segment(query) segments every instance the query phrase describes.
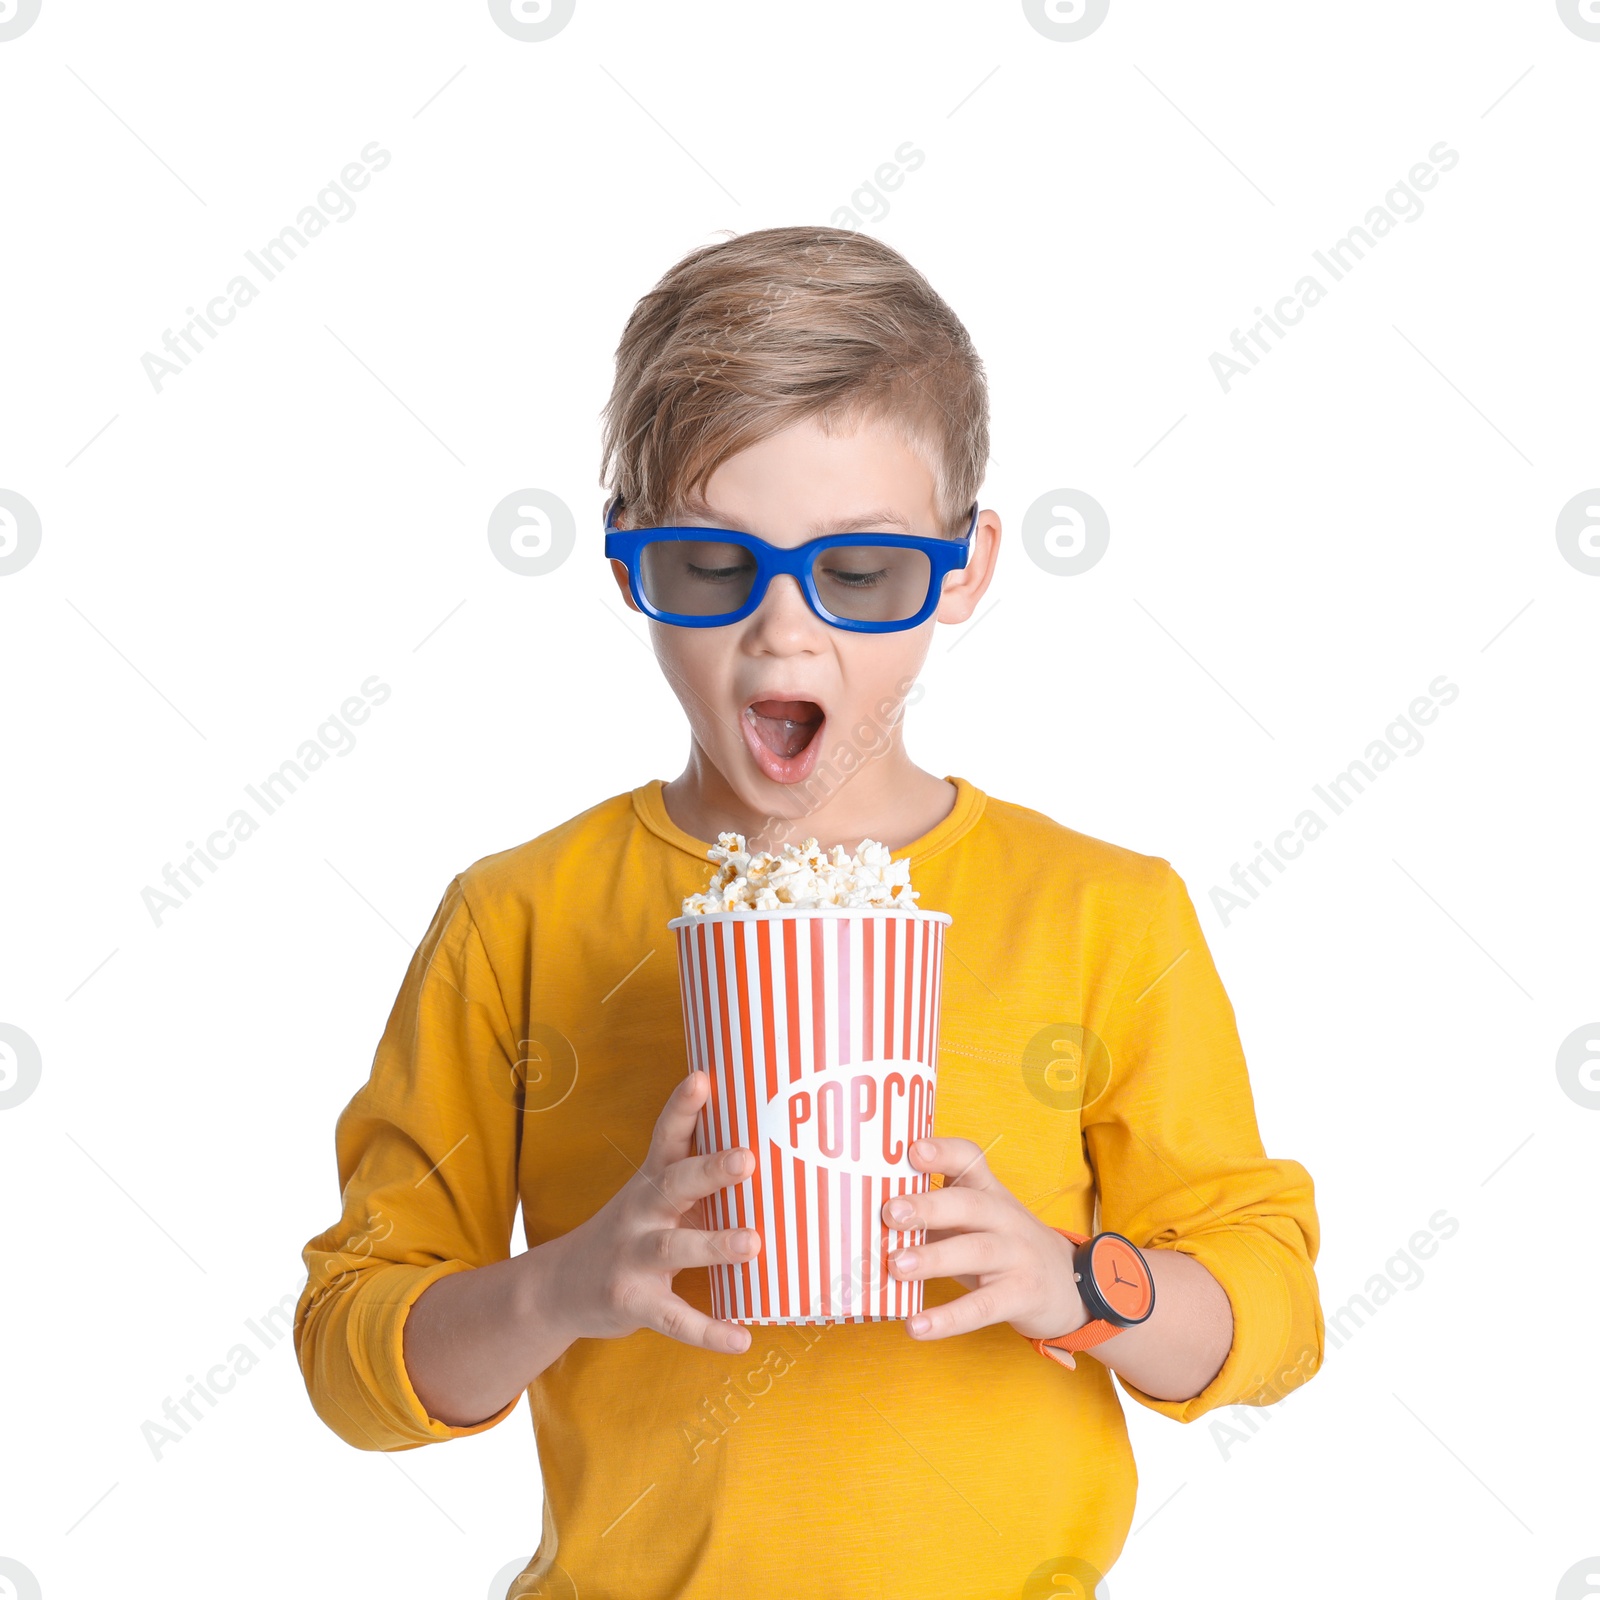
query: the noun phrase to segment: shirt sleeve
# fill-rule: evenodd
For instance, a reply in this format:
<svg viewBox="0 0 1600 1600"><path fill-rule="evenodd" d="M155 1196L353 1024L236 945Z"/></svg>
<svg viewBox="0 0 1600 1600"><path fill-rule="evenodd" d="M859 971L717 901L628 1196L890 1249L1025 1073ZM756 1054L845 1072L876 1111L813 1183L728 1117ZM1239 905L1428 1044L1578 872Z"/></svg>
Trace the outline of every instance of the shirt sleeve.
<svg viewBox="0 0 1600 1600"><path fill-rule="evenodd" d="M314 1410L337 1435L359 1449L395 1451L486 1430L510 1414L516 1398L493 1416L466 1427L431 1418L411 1385L403 1357L403 1327L411 1305L443 1275L507 1259L516 1204L521 1119L510 1087L519 1053L495 975L457 878L448 888L410 964L375 1055L371 1074L338 1117L334 1139L344 1208L337 1224L309 1241L302 1254L309 1274L296 1309L293 1340Z"/></svg>
<svg viewBox="0 0 1600 1600"><path fill-rule="evenodd" d="M1233 1012L1181 877L1165 862L1154 911L1103 1019L1102 1038L1109 1064L1101 1084L1088 1083L1082 1125L1099 1195L1099 1228L1123 1234L1140 1247L1176 1249L1199 1260L1221 1284L1232 1306L1234 1328L1231 1349L1216 1376L1200 1393L1186 1400L1157 1400L1117 1376L1122 1388L1140 1404L1186 1423L1223 1404L1272 1404L1310 1378L1324 1360L1324 1324L1314 1271L1320 1236L1310 1175L1298 1161L1266 1158L1259 1135L1247 1070Z"/></svg>

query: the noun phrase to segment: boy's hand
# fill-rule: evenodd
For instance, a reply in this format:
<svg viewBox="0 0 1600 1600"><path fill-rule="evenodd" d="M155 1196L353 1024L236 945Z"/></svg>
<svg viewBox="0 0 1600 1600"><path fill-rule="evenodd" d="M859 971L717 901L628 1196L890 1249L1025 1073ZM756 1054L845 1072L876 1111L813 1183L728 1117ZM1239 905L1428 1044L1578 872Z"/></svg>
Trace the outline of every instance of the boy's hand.
<svg viewBox="0 0 1600 1600"><path fill-rule="evenodd" d="M755 1163L750 1151L742 1149L706 1156L691 1155L693 1129L710 1084L705 1071L690 1071L672 1092L658 1118L644 1163L603 1208L570 1232L550 1242L559 1251L552 1267L552 1301L573 1337L617 1338L647 1327L691 1345L734 1354L748 1349L752 1335L743 1325L711 1318L671 1292L674 1275L687 1268L753 1260L761 1243L754 1229L706 1230L700 1227L702 1199L746 1177Z"/></svg>
<svg viewBox="0 0 1600 1600"><path fill-rule="evenodd" d="M897 1229L927 1227L927 1243L893 1252L889 1269L901 1280L951 1277L972 1291L952 1301L930 1307L908 1321L908 1332L921 1339L943 1338L1005 1321L1027 1338L1050 1338L1078 1329L1089 1319L1074 1280L1073 1245L1037 1218L989 1171L981 1149L969 1139L947 1137L917 1140L909 1152L913 1167L945 1175L944 1185L926 1194L898 1197L883 1206L884 1220ZM910 1208L908 1215L890 1214L900 1205Z"/></svg>

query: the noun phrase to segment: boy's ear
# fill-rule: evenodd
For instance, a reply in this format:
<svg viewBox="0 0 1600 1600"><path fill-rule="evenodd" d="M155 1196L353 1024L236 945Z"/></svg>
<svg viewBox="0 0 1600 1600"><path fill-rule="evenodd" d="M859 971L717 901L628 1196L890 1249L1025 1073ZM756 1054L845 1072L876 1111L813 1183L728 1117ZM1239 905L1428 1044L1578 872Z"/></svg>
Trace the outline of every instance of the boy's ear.
<svg viewBox="0 0 1600 1600"><path fill-rule="evenodd" d="M945 579L935 616L936 622L960 624L971 617L994 575L1002 524L997 514L990 510L981 510L974 531L972 551L965 569L949 574Z"/></svg>
<svg viewBox="0 0 1600 1600"><path fill-rule="evenodd" d="M612 556L608 562L618 586L625 604L636 612L640 609L635 603L630 591L625 563Z"/></svg>

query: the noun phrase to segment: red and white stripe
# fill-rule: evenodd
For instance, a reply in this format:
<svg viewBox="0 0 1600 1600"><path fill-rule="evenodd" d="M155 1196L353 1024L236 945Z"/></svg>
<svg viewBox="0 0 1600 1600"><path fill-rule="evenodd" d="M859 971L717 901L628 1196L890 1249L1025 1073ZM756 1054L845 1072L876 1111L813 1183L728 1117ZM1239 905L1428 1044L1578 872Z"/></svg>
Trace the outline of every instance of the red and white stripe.
<svg viewBox="0 0 1600 1600"><path fill-rule="evenodd" d="M833 1068L879 1062L914 1065L931 1087L914 1109L907 1098L907 1140L931 1133L940 1009L945 912L828 909L815 911L735 912L674 919L689 1066L710 1073L712 1092L696 1126L696 1154L748 1147L758 1159L751 1176L708 1197L702 1214L707 1228L756 1228L764 1243L756 1259L709 1269L713 1316L745 1323L860 1322L909 1317L923 1306L923 1280L897 1281L888 1270L889 1251L922 1241L926 1230L895 1230L882 1221L881 1206L895 1194L928 1192L931 1183L900 1153L895 1177L812 1161L761 1133L758 1111L789 1085Z"/></svg>

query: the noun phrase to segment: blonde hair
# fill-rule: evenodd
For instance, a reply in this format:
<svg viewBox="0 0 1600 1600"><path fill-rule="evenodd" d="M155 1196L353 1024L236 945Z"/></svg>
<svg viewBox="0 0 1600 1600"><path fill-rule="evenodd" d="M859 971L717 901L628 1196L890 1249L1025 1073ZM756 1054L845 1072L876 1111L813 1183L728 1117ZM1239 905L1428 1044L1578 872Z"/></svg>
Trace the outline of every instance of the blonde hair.
<svg viewBox="0 0 1600 1600"><path fill-rule="evenodd" d="M987 388L981 361L964 326L918 271L891 247L861 233L824 227L782 227L741 234L686 254L634 307L617 348L614 386L603 412L602 485L626 507L626 526L658 525L703 493L713 471L730 456L796 422L814 418L826 432L848 432L865 419L887 421L931 471L943 532L960 534L983 478L989 449Z"/></svg>

